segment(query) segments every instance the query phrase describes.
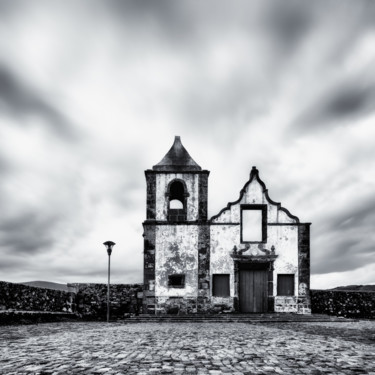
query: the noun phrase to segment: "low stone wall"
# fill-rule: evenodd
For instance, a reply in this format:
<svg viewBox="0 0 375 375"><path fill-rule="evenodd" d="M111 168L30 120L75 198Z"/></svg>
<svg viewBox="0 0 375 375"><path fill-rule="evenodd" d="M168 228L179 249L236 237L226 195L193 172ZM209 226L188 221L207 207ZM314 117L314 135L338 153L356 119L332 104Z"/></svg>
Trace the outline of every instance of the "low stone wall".
<svg viewBox="0 0 375 375"><path fill-rule="evenodd" d="M68 284L69 290L75 294L75 311L85 319L100 320L105 320L107 311L107 284L86 284L76 283L74 284ZM142 305L142 298L141 293L143 289L143 284L111 284L110 289L110 314L111 320L118 319L122 319L129 314L137 314L141 313Z"/></svg>
<svg viewBox="0 0 375 375"><path fill-rule="evenodd" d="M52 322L58 322L77 321L78 318L76 314L72 313L58 312L29 311L20 311L7 310L3 311L0 311L0 325L27 324L32 324Z"/></svg>
<svg viewBox="0 0 375 375"><path fill-rule="evenodd" d="M67 292L43 288L39 288L25 285L0 281L0 310L40 311L63 312L74 312L74 297L71 293Z"/></svg>
<svg viewBox="0 0 375 375"><path fill-rule="evenodd" d="M365 291L344 291L322 290L311 290L311 297L312 313L324 314L354 318L375 319L375 292Z"/></svg>
<svg viewBox="0 0 375 375"><path fill-rule="evenodd" d="M51 321L60 319L60 315L46 314L40 312L47 312L66 313L66 317L80 317L87 320L105 320L107 309L107 284L68 284L69 292L60 291L5 282L0 281L0 323L23 320L32 322ZM355 318L375 319L375 292L361 291L311 290L311 297L312 313L324 314ZM112 284L110 288L110 312L111 320L123 319L130 314L138 314L142 312L142 284ZM205 303L204 298L199 298L185 301L182 307L180 299L171 299L155 301L156 313L161 314L165 313L174 314L209 313L228 312L228 301L215 301L217 305L210 303ZM28 312L32 311L42 313L27 319Z"/></svg>
<svg viewBox="0 0 375 375"><path fill-rule="evenodd" d="M29 286L0 281L0 324L10 324L17 323L58 321L65 312L64 318L74 319L95 320L105 320L107 311L107 284L68 284L69 292ZM111 320L123 319L130 314L138 314L142 312L142 284L112 284L110 288L110 316ZM47 312L56 313L61 314L47 314Z"/></svg>

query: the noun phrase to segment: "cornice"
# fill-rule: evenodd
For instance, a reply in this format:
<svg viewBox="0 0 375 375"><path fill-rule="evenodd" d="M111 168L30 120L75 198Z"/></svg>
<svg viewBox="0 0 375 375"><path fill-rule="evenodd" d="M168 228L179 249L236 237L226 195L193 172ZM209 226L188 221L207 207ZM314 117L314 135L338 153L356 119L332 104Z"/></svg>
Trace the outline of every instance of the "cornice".
<svg viewBox="0 0 375 375"><path fill-rule="evenodd" d="M205 174L209 175L210 173L210 171L206 170L188 171L166 170L154 170L148 169L144 171L144 172L146 176L148 175L167 174Z"/></svg>

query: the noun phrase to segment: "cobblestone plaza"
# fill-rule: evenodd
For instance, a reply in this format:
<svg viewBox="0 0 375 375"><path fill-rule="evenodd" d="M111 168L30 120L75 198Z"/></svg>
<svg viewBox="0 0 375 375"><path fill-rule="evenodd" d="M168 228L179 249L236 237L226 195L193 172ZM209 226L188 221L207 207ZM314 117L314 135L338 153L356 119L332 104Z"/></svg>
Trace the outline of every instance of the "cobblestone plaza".
<svg viewBox="0 0 375 375"><path fill-rule="evenodd" d="M103 323L53 323L34 325L1 326L0 335L0 374L168 374L320 374L375 374L375 321L358 321L360 322L300 323L247 324L243 323L147 323L143 324Z"/></svg>

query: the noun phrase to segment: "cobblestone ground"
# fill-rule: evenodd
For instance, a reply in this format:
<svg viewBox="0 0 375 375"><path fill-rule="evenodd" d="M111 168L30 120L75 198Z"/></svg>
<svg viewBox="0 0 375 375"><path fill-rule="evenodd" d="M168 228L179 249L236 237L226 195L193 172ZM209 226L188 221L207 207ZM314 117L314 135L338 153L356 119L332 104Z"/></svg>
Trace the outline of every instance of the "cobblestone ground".
<svg viewBox="0 0 375 375"><path fill-rule="evenodd" d="M0 327L0 374L168 374L353 374L375 374L375 321L320 323L253 324L237 323L149 323L145 324L95 323L55 323L25 326Z"/></svg>

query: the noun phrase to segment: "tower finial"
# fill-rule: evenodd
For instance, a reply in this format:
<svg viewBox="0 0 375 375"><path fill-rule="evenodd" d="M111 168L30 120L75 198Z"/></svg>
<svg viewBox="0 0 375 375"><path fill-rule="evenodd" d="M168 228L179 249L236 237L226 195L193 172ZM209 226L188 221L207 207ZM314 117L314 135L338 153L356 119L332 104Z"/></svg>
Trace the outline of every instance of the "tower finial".
<svg viewBox="0 0 375 375"><path fill-rule="evenodd" d="M254 176L259 174L259 172L257 168L255 167L257 166L253 166L250 172L250 178L252 178Z"/></svg>

